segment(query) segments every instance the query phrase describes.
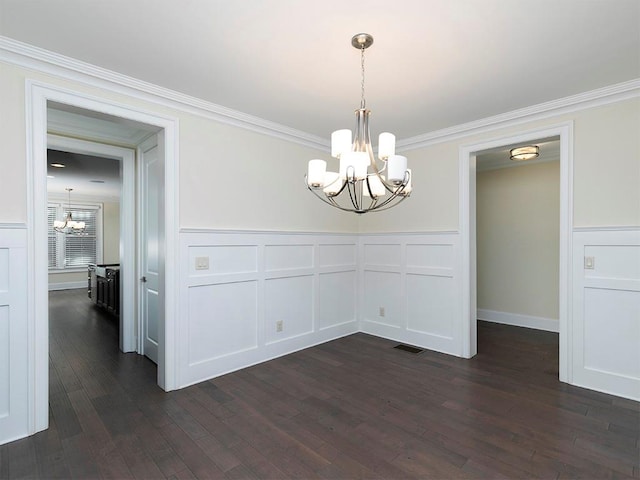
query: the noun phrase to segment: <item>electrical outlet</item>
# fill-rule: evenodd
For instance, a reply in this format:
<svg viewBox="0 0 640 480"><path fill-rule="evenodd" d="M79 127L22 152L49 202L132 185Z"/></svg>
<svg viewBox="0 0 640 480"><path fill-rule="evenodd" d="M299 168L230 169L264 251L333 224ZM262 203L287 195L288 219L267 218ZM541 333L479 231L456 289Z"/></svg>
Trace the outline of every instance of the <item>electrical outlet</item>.
<svg viewBox="0 0 640 480"><path fill-rule="evenodd" d="M208 255L203 257L196 257L195 260L195 269L198 270L209 270L209 259Z"/></svg>
<svg viewBox="0 0 640 480"><path fill-rule="evenodd" d="M381 317L385 317L385 307L379 307L379 316Z"/></svg>
<svg viewBox="0 0 640 480"><path fill-rule="evenodd" d="M587 269L595 269L595 258L592 256L587 256L585 257L584 258L584 268Z"/></svg>
<svg viewBox="0 0 640 480"><path fill-rule="evenodd" d="M276 321L276 332L282 332L283 330L283 320L280 320Z"/></svg>

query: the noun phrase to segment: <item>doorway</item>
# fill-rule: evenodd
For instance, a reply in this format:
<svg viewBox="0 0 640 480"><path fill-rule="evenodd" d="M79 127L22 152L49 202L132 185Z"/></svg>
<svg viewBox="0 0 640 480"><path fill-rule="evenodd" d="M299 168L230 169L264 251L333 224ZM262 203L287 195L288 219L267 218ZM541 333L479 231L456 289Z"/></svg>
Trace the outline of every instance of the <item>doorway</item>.
<svg viewBox="0 0 640 480"><path fill-rule="evenodd" d="M459 206L462 264L461 274L463 339L462 351L465 358L473 357L477 352L477 262L476 239L476 191L477 157L480 152L510 145L523 145L532 143L536 140L555 137L559 138L560 186L559 259L558 329L559 333L559 379L564 382L572 383L570 359L572 355L570 337L570 273L572 217L572 150L573 124L569 122L557 126L497 139L460 148L459 161Z"/></svg>
<svg viewBox="0 0 640 480"><path fill-rule="evenodd" d="M90 124L90 118L83 116L83 111L76 109L73 113L49 107L47 116L55 119L56 130L58 134L48 134L47 139L47 149L73 154L78 165L68 174L69 165L59 170L65 186L74 186L74 198L78 195L103 195L97 200L110 200L118 203L118 214L117 225L110 225L103 216L103 228L116 227L119 233L118 237L111 239L118 245L110 245L98 238L103 250L117 251L108 256L108 263L118 264L120 277L119 312L119 346L121 351L126 352L136 351L136 333L135 260L136 243L135 232L135 217L132 213L135 209L135 151L131 148L116 146L90 140L81 140L73 137L72 125L74 121L81 121L86 124ZM97 180L109 183L120 182L119 188L101 183L102 190L98 189L90 183L98 167L96 163L114 162L118 162L119 178L103 167L103 171L109 172L110 177ZM94 127L88 128L83 134L88 138L95 138L102 124L96 122ZM102 230L102 238L108 237L108 232ZM91 130L96 128L96 134Z"/></svg>
<svg viewBox="0 0 640 480"><path fill-rule="evenodd" d="M32 288L28 301L29 359L27 389L25 395L29 404L29 434L48 428L48 268L46 202L46 159L48 122L47 117L47 106L52 102L112 117L124 122L135 122L153 126L163 133L163 155L161 159L164 166L163 187L163 225L165 241L162 254L165 260L164 283L166 294L162 305L165 315L163 324L159 326L158 385L168 391L176 388L174 360L175 356L175 339L173 334L177 305L177 293L175 288L166 288L167 285L175 285L177 274L177 190L178 186L177 167L177 120L151 114L96 97L92 97L38 82L27 81L27 98L28 176L30 182L27 194L28 202L28 283ZM137 284L132 268L130 281ZM135 209L130 209L132 216Z"/></svg>

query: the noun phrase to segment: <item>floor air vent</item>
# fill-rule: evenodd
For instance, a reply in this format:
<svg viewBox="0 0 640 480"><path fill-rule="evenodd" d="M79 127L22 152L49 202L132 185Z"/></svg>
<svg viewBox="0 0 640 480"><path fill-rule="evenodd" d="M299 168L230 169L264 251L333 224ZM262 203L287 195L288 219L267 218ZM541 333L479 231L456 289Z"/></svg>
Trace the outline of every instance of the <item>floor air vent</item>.
<svg viewBox="0 0 640 480"><path fill-rule="evenodd" d="M424 351L424 350L419 348L407 345L401 344L394 346L393 348L408 352L414 354L418 354Z"/></svg>

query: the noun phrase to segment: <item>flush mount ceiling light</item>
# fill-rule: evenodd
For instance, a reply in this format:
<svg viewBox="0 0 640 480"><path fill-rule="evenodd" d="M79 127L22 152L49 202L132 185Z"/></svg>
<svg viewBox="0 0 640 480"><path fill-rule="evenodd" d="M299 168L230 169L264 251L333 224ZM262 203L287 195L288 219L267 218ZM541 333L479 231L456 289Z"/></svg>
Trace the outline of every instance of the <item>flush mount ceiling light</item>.
<svg viewBox="0 0 640 480"><path fill-rule="evenodd" d="M515 148L510 150L510 159L514 161L524 161L533 159L539 156L539 147L534 145L532 146L526 146Z"/></svg>
<svg viewBox="0 0 640 480"><path fill-rule="evenodd" d="M72 218L70 196L72 189L68 187L64 189L68 192L68 208L67 215L64 221L55 220L53 226L54 230L59 233L64 233L66 234L71 233L78 234L83 232L85 228L85 222L81 221L74 221Z"/></svg>
<svg viewBox="0 0 640 480"><path fill-rule="evenodd" d="M50 165L51 167L60 168L65 168L66 166L65 164L59 163L51 163Z"/></svg>
<svg viewBox="0 0 640 480"><path fill-rule="evenodd" d="M376 160L371 143L368 122L371 111L366 108L364 84L365 71L364 64L364 51L373 44L373 37L365 33L354 35L351 41L352 46L361 52L361 97L360 108L355 110L356 120L355 134L352 142L352 132L347 129L334 131L331 136L331 155L339 160L339 168L337 172L327 170L327 161L319 159L310 160L305 178L308 189L324 202L334 207L359 214L391 208L409 196L412 190L411 170L407 168L407 157L395 155L395 135L386 132L379 135L378 160Z"/></svg>

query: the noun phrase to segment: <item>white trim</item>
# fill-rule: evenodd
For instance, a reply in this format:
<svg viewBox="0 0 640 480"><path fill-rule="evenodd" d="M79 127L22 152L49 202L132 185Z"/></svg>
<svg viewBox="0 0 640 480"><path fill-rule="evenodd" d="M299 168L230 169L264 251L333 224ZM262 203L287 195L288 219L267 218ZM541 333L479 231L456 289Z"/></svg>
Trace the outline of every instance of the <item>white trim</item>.
<svg viewBox="0 0 640 480"><path fill-rule="evenodd" d="M0 35L0 61L28 68L126 95L228 124L327 152L331 143L327 139L212 103L143 81L6 37ZM493 116L397 141L396 146L398 153L497 129L608 104L640 96L640 78Z"/></svg>
<svg viewBox="0 0 640 480"><path fill-rule="evenodd" d="M118 160L120 162L121 190L119 201L120 209L120 257L121 303L119 320L120 324L120 347L123 352L131 352L136 350L136 325L135 290L137 283L135 261L136 252L135 235L135 153L133 149L73 138L60 135L48 134L47 139L47 145L56 149L68 152ZM101 258L103 253L103 239L101 234L100 243L100 252Z"/></svg>
<svg viewBox="0 0 640 480"><path fill-rule="evenodd" d="M127 95L133 98L176 109L223 123L324 151L329 151L330 140L219 105L100 67L37 47L6 37L0 36L0 61L28 68L57 76L87 85L95 86L109 91Z"/></svg>
<svg viewBox="0 0 640 480"><path fill-rule="evenodd" d="M177 119L148 112L52 85L27 79L25 86L26 123L27 185L28 249L28 329L29 371L28 375L29 433L34 433L48 428L48 296L47 253L46 242L40 241L47 235L46 208L47 199L46 184L47 104L50 100L104 113L159 127L165 131L165 225L166 239L165 256L167 265L166 278L167 291L165 304L166 360L158 369L158 384L166 390L176 389L175 336L177 314L179 241L178 236L178 190L179 178L178 123Z"/></svg>
<svg viewBox="0 0 640 480"><path fill-rule="evenodd" d="M482 320L490 322L540 330L558 333L559 331L559 321L555 319L526 315L497 311L482 309L477 309L477 316L478 320Z"/></svg>
<svg viewBox="0 0 640 480"><path fill-rule="evenodd" d="M87 289L87 281L76 281L74 282L67 282L53 283L49 283L48 290L51 291L67 290L74 289Z"/></svg>
<svg viewBox="0 0 640 480"><path fill-rule="evenodd" d="M0 229L27 229L27 224L20 222L11 223L7 222L8 223L0 223Z"/></svg>
<svg viewBox="0 0 640 480"><path fill-rule="evenodd" d="M541 138L560 136L560 225L559 280L559 340L560 344L559 367L559 380L572 384L573 379L571 358L573 354L571 335L572 329L571 305L573 296L571 276L573 217L573 122L565 122L557 125L538 130L532 130L479 143L460 147L459 152L459 218L461 234L463 356L468 358L475 355L477 346L476 332L473 327L477 318L475 260L475 193L472 189L475 183L475 153L480 151L505 145L531 141Z"/></svg>
<svg viewBox="0 0 640 480"><path fill-rule="evenodd" d="M600 226L598 227L574 227L573 232L588 232L586 233L593 232L635 232L640 231L640 226Z"/></svg>
<svg viewBox="0 0 640 480"><path fill-rule="evenodd" d="M500 128L516 126L524 123L536 121L622 101L640 96L640 78L559 99L539 104L470 122L396 141L396 151L401 152L421 148L470 136L490 132Z"/></svg>

